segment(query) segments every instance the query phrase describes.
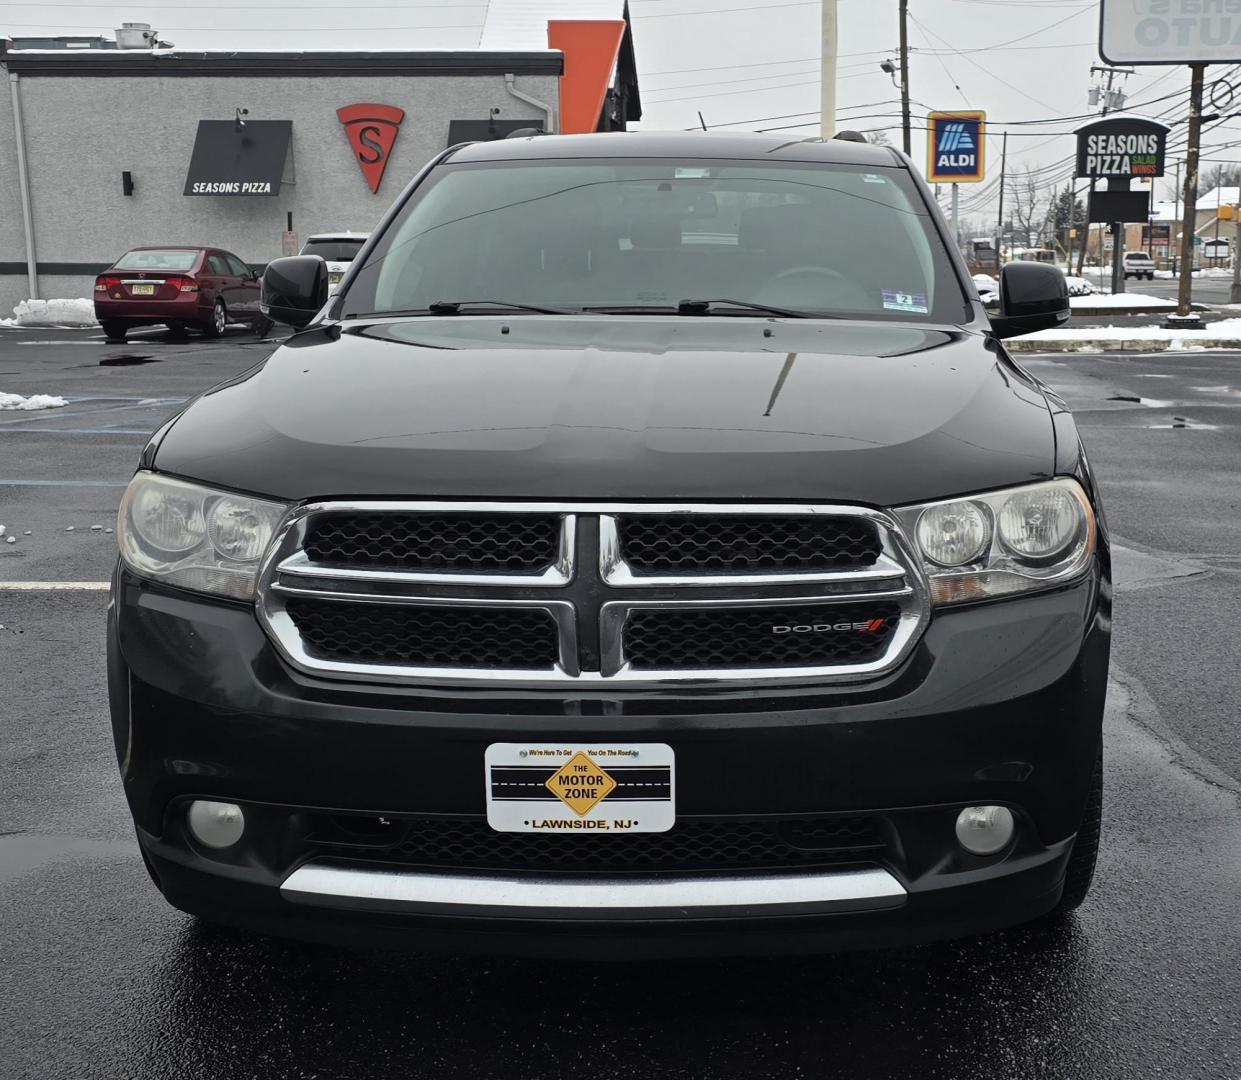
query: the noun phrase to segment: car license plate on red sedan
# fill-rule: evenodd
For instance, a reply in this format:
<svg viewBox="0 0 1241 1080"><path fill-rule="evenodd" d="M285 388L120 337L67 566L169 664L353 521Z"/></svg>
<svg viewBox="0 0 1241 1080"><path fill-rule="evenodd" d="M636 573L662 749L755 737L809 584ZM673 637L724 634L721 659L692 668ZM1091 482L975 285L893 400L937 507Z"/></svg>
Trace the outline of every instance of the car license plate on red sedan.
<svg viewBox="0 0 1241 1080"><path fill-rule="evenodd" d="M665 744L523 744L499 743L488 746L485 755L487 819L491 828L500 832L577 834L665 832L675 824L675 764L673 748Z"/></svg>
<svg viewBox="0 0 1241 1080"><path fill-rule="evenodd" d="M131 294L135 296L153 296L155 292L155 288L154 284L135 284L131 286Z"/></svg>

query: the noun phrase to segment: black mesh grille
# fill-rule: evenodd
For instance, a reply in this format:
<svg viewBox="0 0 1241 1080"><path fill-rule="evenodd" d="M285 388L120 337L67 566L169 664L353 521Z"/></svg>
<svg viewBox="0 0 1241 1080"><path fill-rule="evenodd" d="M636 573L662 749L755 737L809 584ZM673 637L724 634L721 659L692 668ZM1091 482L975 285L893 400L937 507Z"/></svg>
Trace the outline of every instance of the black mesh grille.
<svg viewBox="0 0 1241 1080"><path fill-rule="evenodd" d="M670 832L607 836L498 833L481 820L439 819L388 819L389 842L377 844L366 824L374 820L336 816L317 819L314 840L324 849L368 860L380 860L415 867L451 867L462 870L502 870L550 873L647 873L792 868L875 860L885 848L874 821L863 817L798 819L751 819L720 821L680 820Z"/></svg>
<svg viewBox="0 0 1241 1080"><path fill-rule="evenodd" d="M407 572L535 575L550 568L557 559L561 524L559 516L533 514L332 513L318 516L311 521L303 548L311 561L338 566Z"/></svg>
<svg viewBox="0 0 1241 1080"><path fill-rule="evenodd" d="M323 600L297 597L289 600L286 607L308 650L314 657L341 662L399 664L423 667L529 669L547 669L558 660L558 636L553 618L545 611L516 608L401 606Z"/></svg>
<svg viewBox="0 0 1241 1080"><path fill-rule="evenodd" d="M899 609L894 603L886 602L839 605L813 605L716 608L642 609L631 612L623 630L624 655L635 669L655 670L830 666L863 663L877 659L883 654L899 622Z"/></svg>
<svg viewBox="0 0 1241 1080"><path fill-rule="evenodd" d="M624 558L635 575L718 575L753 573L822 573L863 569L873 566L881 551L878 531L870 521L849 517L821 517L809 515L638 515L620 518L619 527Z"/></svg>

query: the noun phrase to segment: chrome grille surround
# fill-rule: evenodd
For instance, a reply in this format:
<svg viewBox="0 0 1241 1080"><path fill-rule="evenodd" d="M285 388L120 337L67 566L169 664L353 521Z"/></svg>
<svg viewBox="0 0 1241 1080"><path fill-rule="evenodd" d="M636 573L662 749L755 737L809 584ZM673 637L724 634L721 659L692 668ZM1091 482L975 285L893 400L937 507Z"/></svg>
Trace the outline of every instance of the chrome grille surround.
<svg viewBox="0 0 1241 1080"><path fill-rule="evenodd" d="M851 683L875 679L890 673L906 659L930 620L929 591L920 563L896 518L864 507L793 504L665 504L402 501L318 502L296 508L286 519L263 563L257 601L258 618L288 664L307 674L350 682L403 684L598 690L666 686L701 687ZM869 601L897 603L899 620L882 656L863 663L805 666L704 669L634 670L623 655L624 624L634 610L687 606L737 608L842 605ZM543 610L556 622L560 649L559 661L548 668L434 668L334 661L311 655L287 610L287 601L296 596L384 605L512 606ZM864 518L878 529L882 548L872 568L838 572L744 573L670 578L632 575L621 560L616 522L619 516L700 514L824 515ZM301 547L310 521L318 514L347 513L555 513L562 519L559 557L553 568L538 576L409 572L323 566L307 559Z"/></svg>

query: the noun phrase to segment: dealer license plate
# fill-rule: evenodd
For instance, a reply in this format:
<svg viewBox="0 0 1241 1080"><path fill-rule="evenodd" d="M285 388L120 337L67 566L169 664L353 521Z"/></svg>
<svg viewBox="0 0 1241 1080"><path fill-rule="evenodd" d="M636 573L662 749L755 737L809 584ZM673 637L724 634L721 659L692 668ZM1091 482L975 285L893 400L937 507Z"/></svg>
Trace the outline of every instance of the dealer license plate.
<svg viewBox="0 0 1241 1080"><path fill-rule="evenodd" d="M131 294L137 296L153 296L155 292L155 288L154 284L136 284L131 286Z"/></svg>
<svg viewBox="0 0 1241 1080"><path fill-rule="evenodd" d="M485 752L486 809L489 826L500 832L579 834L665 832L675 824L675 764L673 748L664 744L551 744L499 743L490 745Z"/></svg>

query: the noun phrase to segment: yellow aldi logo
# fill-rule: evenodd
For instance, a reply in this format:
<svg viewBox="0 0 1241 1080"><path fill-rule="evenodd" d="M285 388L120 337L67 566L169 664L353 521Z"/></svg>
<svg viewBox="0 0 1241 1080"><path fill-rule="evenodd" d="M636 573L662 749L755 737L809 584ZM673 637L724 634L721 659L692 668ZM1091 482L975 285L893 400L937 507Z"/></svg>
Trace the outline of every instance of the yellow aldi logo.
<svg viewBox="0 0 1241 1080"><path fill-rule="evenodd" d="M579 816L586 816L607 797L617 786L617 782L584 753L580 751L546 781L546 787Z"/></svg>

